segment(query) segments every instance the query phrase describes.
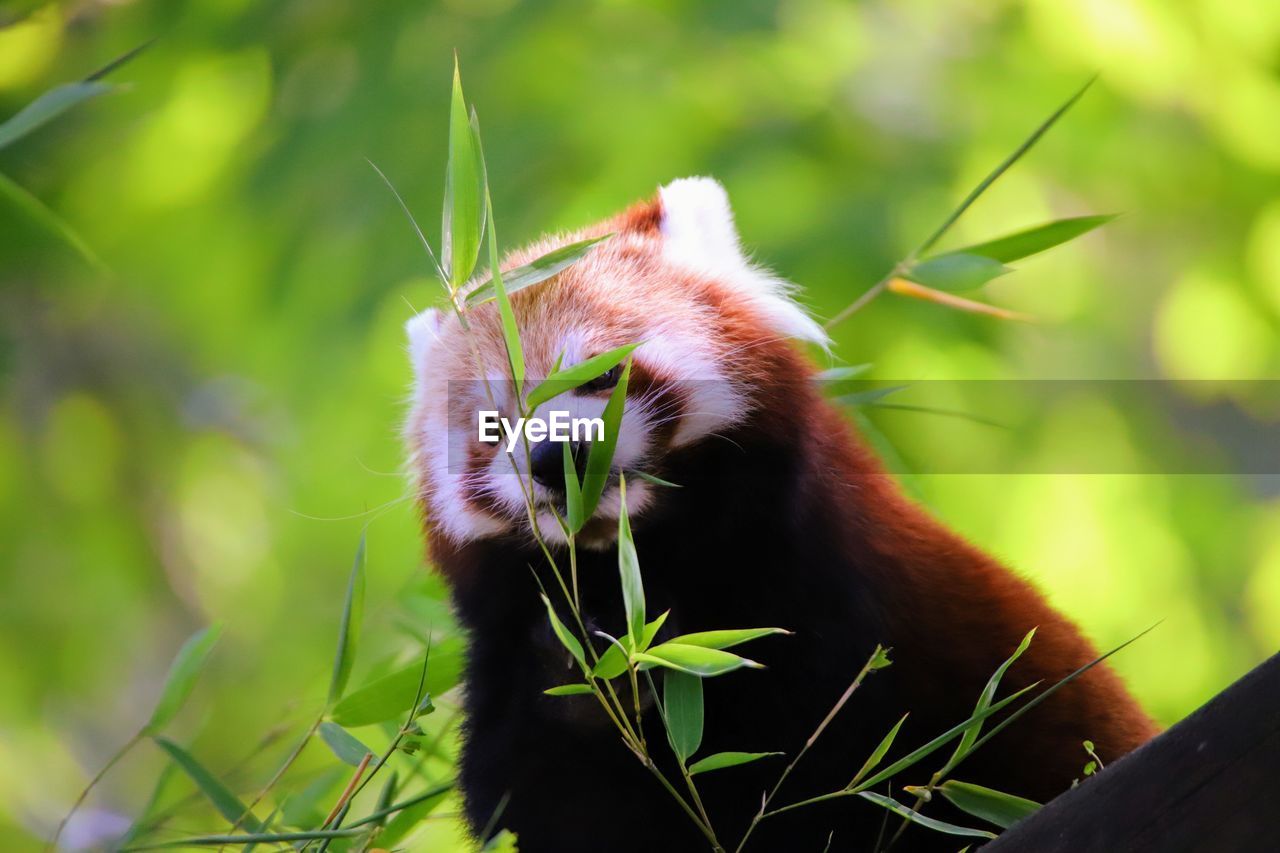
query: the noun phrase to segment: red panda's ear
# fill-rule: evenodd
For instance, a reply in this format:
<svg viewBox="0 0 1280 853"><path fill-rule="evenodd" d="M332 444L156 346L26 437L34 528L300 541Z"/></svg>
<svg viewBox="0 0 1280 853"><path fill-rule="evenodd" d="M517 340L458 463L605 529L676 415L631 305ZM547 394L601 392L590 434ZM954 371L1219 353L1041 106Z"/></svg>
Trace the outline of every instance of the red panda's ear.
<svg viewBox="0 0 1280 853"><path fill-rule="evenodd" d="M659 190L661 215L659 229L663 243L663 254L668 260L710 275L742 299L752 303L775 331L788 336L827 346L829 341L823 329L793 299L794 286L751 262L742 250L727 193L716 180L705 177L691 177L674 181Z"/></svg>
<svg viewBox="0 0 1280 853"><path fill-rule="evenodd" d="M727 193L715 179L704 177L692 177L673 181L660 189L659 196L662 211L660 229L668 255L688 260L706 268L728 271L746 267L747 261L742 251Z"/></svg>

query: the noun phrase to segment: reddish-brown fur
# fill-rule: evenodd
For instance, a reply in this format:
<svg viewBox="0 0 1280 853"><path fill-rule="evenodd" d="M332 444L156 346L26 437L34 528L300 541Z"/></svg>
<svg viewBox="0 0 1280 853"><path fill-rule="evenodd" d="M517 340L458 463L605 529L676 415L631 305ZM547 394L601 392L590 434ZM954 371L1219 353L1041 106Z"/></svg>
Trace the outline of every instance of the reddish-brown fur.
<svg viewBox="0 0 1280 853"><path fill-rule="evenodd" d="M1035 639L1001 684L1000 696L1034 683L1052 684L1098 656L1094 647L1028 583L935 521L903 494L835 407L820 395L809 360L728 289L694 275L665 270L663 293L646 293L656 310L683 310L679 299L694 300L719 344L735 354L732 373L756 405L723 438L673 450L658 459L654 473L683 483L633 520L653 612L669 607L676 631L780 624L797 635L763 642L755 656L770 669L727 675L707 685L707 753L718 749L781 750L794 754L876 643L892 646L893 665L869 680L790 782L789 800L839 788L897 717L912 712L893 757L966 719L989 676L1033 627ZM543 698L540 691L564 676L542 666L558 654L526 569L542 559L519 535L461 543L438 534L427 520L433 557L452 585L462 621L473 633L468 685L471 720L462 780L472 821L482 827L505 792L511 794L503 822L521 835L521 850L682 849L697 842L686 819L607 731L560 712L567 700ZM1104 760L1124 755L1153 735L1157 729L1106 664L1095 667L1021 719L964 762L956 777L1044 801L1067 789L1086 761L1081 741L1091 739ZM834 850L868 848L880 815L866 803L846 802L763 824L756 850L822 843L829 828L839 828ZM599 303L599 296L567 275L543 293L517 293L516 312L527 329L561 309L591 318L623 339L634 333L632 313ZM707 776L703 790L709 811L731 840L741 831L778 769L763 763ZM613 263L653 274L658 262L646 246L660 239L661 205L650 201L584 234L618 229L621 239L595 262L595 274ZM607 626L619 620L614 555L598 552L581 555L584 609ZM954 840L913 830L895 850L955 849ZM475 319L484 347L502 346L491 311ZM894 784L923 783L949 749ZM534 359L551 360L556 342L534 340ZM663 379L639 369L637 385L660 385Z"/></svg>

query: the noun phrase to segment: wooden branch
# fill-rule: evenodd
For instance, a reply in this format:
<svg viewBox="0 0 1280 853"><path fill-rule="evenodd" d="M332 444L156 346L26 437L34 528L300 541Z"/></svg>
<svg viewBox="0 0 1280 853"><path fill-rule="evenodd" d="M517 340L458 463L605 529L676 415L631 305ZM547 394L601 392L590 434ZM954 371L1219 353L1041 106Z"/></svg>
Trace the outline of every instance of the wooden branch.
<svg viewBox="0 0 1280 853"><path fill-rule="evenodd" d="M1227 853L1280 849L1280 819L1275 812L1280 803L1280 656L1276 654L1171 729L1056 799L982 848L983 853L1078 853L1082 851L1125 851L1129 853L1184 851Z"/></svg>

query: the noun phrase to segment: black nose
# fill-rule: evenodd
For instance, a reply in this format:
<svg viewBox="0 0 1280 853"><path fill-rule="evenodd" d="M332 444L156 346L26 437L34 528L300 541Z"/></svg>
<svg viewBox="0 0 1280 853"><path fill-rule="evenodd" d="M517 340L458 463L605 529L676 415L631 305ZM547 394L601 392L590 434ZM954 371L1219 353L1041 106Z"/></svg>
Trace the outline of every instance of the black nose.
<svg viewBox="0 0 1280 853"><path fill-rule="evenodd" d="M545 488L562 493L565 488L565 482L563 456L564 451L562 446L565 442L545 440L533 446L530 450L531 473L534 480ZM579 479L581 478L586 454L581 452L581 442L568 442Z"/></svg>

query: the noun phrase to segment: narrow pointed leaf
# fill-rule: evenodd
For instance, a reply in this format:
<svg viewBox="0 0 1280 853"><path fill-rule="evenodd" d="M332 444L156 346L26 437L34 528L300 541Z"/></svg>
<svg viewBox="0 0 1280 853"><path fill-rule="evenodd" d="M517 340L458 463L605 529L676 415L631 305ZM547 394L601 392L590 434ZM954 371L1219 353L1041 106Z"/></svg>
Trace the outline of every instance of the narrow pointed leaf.
<svg viewBox="0 0 1280 853"><path fill-rule="evenodd" d="M698 632L682 635L672 638L669 642L678 644L704 647L714 649L724 649L767 636L780 634L789 636L790 632L780 628L753 628L751 629L733 629Z"/></svg>
<svg viewBox="0 0 1280 853"><path fill-rule="evenodd" d="M60 85L42 94L0 125L0 150L15 142L79 104L119 87L112 84L96 81L82 81Z"/></svg>
<svg viewBox="0 0 1280 853"><path fill-rule="evenodd" d="M582 511L584 519L593 516L608 481L620 432L629 381L631 362L627 361L602 413L603 429L603 440L590 442L582 484Z"/></svg>
<svg viewBox="0 0 1280 853"><path fill-rule="evenodd" d="M1005 829L1039 809L1042 805L1034 801L978 785L954 780L948 780L935 789L956 807L969 814L990 822Z"/></svg>
<svg viewBox="0 0 1280 853"><path fill-rule="evenodd" d="M582 489L578 479L573 447L571 442L566 441L561 443L562 449L565 486L567 524L571 533L575 534L581 530L586 516L584 512Z"/></svg>
<svg viewBox="0 0 1280 853"><path fill-rule="evenodd" d="M560 620L550 602L548 598L544 595L542 599L546 608L553 631L562 644L579 664L585 667L585 656L581 644Z"/></svg>
<svg viewBox="0 0 1280 853"><path fill-rule="evenodd" d="M607 234L573 243L547 253L529 263L508 271L502 276L509 295L551 278L580 260L594 246L614 235ZM493 300L496 296L496 289L492 279L476 287L466 296L466 304L471 307Z"/></svg>
<svg viewBox="0 0 1280 853"><path fill-rule="evenodd" d="M319 733L322 739L338 759L352 766L359 766L368 754L373 753L364 743L337 724L330 721L324 721L319 728Z"/></svg>
<svg viewBox="0 0 1280 853"><path fill-rule="evenodd" d="M638 470L627 471L627 474L650 484L667 488L682 488L681 485L661 478L649 473Z"/></svg>
<svg viewBox="0 0 1280 853"><path fill-rule="evenodd" d="M847 787L852 788L864 777L878 766L888 752L909 714L904 714L880 742L857 772Z"/></svg>
<svg viewBox="0 0 1280 853"><path fill-rule="evenodd" d="M449 149L442 226L442 260L449 277L450 289L456 292L470 277L478 257L483 213L481 203L482 194L480 165L478 159L474 133L463 94L458 66L455 62L450 112Z"/></svg>
<svg viewBox="0 0 1280 853"><path fill-rule="evenodd" d="M348 693L330 712L330 718L342 727L352 728L379 723L389 720L403 720L406 709L413 703L422 680L423 668L421 662L415 662ZM464 644L461 638L453 637L433 645L426 674L424 689L430 695L438 696L459 683L463 664Z"/></svg>
<svg viewBox="0 0 1280 853"><path fill-rule="evenodd" d="M340 626L338 644L328 694L328 705L332 705L341 699L352 670L358 647L363 614L365 586L366 540L362 533L349 581Z"/></svg>
<svg viewBox="0 0 1280 853"><path fill-rule="evenodd" d="M834 367L824 370L814 375L814 380L820 383L846 381L854 379L870 371L873 365L869 363L855 365Z"/></svg>
<svg viewBox="0 0 1280 853"><path fill-rule="evenodd" d="M893 394L906 389L907 385L899 385L869 389L839 396L835 398L836 401L850 406L871 405Z"/></svg>
<svg viewBox="0 0 1280 853"><path fill-rule="evenodd" d="M672 748L682 763L687 761L698 749L702 743L704 724L704 712L702 678L672 669L663 675L663 702L668 738Z"/></svg>
<svg viewBox="0 0 1280 853"><path fill-rule="evenodd" d="M1003 719L977 741L969 752L975 751L1008 726L1062 688L1105 660L1152 631L1160 623L1156 623L1125 642L1085 664L1051 686ZM992 707L998 707L1002 702Z"/></svg>
<svg viewBox="0 0 1280 853"><path fill-rule="evenodd" d="M783 755L783 752L743 752L727 751L708 756L696 762L688 768L690 775L694 775L715 770L747 764L766 757Z"/></svg>
<svg viewBox="0 0 1280 853"><path fill-rule="evenodd" d="M761 668L760 664L732 653L715 649L669 643L664 643L651 648L646 652L637 652L632 655L632 660L704 677L715 677L744 667Z"/></svg>
<svg viewBox="0 0 1280 853"><path fill-rule="evenodd" d="M992 839L997 836L993 833L985 830L963 827L923 816L914 810L890 797L868 791L862 791L859 796L884 808L910 821L935 831L951 835Z"/></svg>
<svg viewBox="0 0 1280 853"><path fill-rule="evenodd" d="M526 400L526 406L531 412L543 403L561 394L569 391L605 373L622 362L640 344L636 343L623 346L606 352L569 367L555 370L541 383L530 392Z"/></svg>
<svg viewBox="0 0 1280 853"><path fill-rule="evenodd" d="M974 710L975 715L990 707L1001 680L1009 668L1028 648L1036 632L1033 627L1024 637L1010 657L1000 664L990 677L979 697ZM983 723L980 719L965 730L951 758L945 766L944 775L961 760L971 750L981 731Z"/></svg>
<svg viewBox="0 0 1280 853"><path fill-rule="evenodd" d="M1033 131L1023 142L982 180L946 218L936 230L919 246L914 254L918 256L923 255L935 244L991 185L1028 152L1059 119L1068 112L1093 84L1097 76L1091 78L1078 90L1074 93L1037 127Z"/></svg>
<svg viewBox="0 0 1280 853"><path fill-rule="evenodd" d="M197 680L221 634L221 625L216 624L198 631L185 641L171 664L158 700L151 717L144 730L144 734L154 735L164 729L178 713L190 694Z"/></svg>
<svg viewBox="0 0 1280 853"><path fill-rule="evenodd" d="M0 201L6 202L20 213L33 226L39 237L48 235L71 250L94 271L103 274L109 273L109 268L77 230L60 215L27 190L4 175L0 173ZM25 238L28 244L41 241Z"/></svg>
<svg viewBox="0 0 1280 853"><path fill-rule="evenodd" d="M1012 271L998 261L986 256L961 252L954 252L934 257L916 264L904 275L908 279L935 289L952 292L976 289L995 278Z"/></svg>
<svg viewBox="0 0 1280 853"><path fill-rule="evenodd" d="M985 242L964 247L957 252L984 256L1003 263L1007 263L1033 255L1074 239L1115 219L1115 214L1066 218L1047 223Z"/></svg>
<svg viewBox="0 0 1280 853"><path fill-rule="evenodd" d="M591 685L583 683L562 685L544 690L544 694L551 696L568 696L589 694L593 692Z"/></svg>
<svg viewBox="0 0 1280 853"><path fill-rule="evenodd" d="M646 616L644 591L638 558L630 525L626 502L626 484L624 476L620 481L620 502L618 548L618 561L624 606L628 627L628 634L632 649L640 648L644 633Z"/></svg>
<svg viewBox="0 0 1280 853"><path fill-rule="evenodd" d="M983 720L995 714L1037 686L1040 682L1036 682L995 703L983 712L974 715L943 733L855 786L853 790L863 792L894 776L901 771L915 764L962 735L968 726L978 720Z"/></svg>
<svg viewBox="0 0 1280 853"><path fill-rule="evenodd" d="M489 212L488 244L491 269L493 270L493 282L496 292L503 335L511 373L515 388L517 400L522 399L525 374L525 364L520 334L514 313L504 285L499 263L496 232L492 212L492 202L486 189L486 208Z"/></svg>
<svg viewBox="0 0 1280 853"><path fill-rule="evenodd" d="M155 741L192 780L223 817L232 823L244 826L254 833L260 831L261 825L239 798L190 754L173 742L158 736Z"/></svg>

